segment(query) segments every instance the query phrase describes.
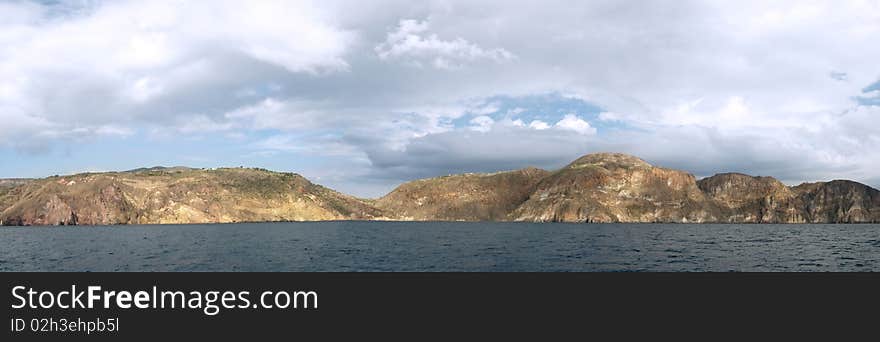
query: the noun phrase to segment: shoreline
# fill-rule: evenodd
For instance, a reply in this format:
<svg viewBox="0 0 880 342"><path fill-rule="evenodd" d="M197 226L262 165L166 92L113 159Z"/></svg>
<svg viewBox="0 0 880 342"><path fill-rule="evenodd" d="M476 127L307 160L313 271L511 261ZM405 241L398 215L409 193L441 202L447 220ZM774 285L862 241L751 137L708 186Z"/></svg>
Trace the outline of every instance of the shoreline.
<svg viewBox="0 0 880 342"><path fill-rule="evenodd" d="M698 223L690 222L575 222L553 221L463 221L441 220L353 220L313 220L291 221L251 221L229 222L205 222L183 223L143 223L131 224L127 223L117 224L91 225L0 225L0 229L21 227L34 228L88 227L118 227L141 226L161 226L220 225L254 224L323 223L408 223L428 224L445 223L480 224L522 224L553 225L557 224L594 226L603 225L673 225L688 226L711 225L772 225L787 226L804 225L808 226L831 225L880 225L880 222L806 222L800 223L778 222L702 222Z"/></svg>

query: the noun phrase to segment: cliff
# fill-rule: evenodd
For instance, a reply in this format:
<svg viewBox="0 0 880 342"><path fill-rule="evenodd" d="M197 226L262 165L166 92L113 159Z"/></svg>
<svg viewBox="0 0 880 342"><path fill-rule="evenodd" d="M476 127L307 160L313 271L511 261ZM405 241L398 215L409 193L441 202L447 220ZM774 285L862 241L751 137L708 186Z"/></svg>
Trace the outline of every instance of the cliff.
<svg viewBox="0 0 880 342"><path fill-rule="evenodd" d="M802 214L806 222L817 223L843 223L880 222L880 191L860 183L844 180L837 180L829 182L807 183L792 188L798 195L799 204L803 210Z"/></svg>
<svg viewBox="0 0 880 342"><path fill-rule="evenodd" d="M801 203L797 200L797 193L779 181L771 177L756 177L738 173L724 173L702 179L698 183L699 188L720 207L723 213L724 222L751 223L806 223Z"/></svg>
<svg viewBox="0 0 880 342"><path fill-rule="evenodd" d="M720 210L698 189L694 176L681 171L655 167L638 158L621 154L603 153L584 156L550 175L539 183L535 192L513 212L510 218L518 221L603 222L713 222L719 220Z"/></svg>

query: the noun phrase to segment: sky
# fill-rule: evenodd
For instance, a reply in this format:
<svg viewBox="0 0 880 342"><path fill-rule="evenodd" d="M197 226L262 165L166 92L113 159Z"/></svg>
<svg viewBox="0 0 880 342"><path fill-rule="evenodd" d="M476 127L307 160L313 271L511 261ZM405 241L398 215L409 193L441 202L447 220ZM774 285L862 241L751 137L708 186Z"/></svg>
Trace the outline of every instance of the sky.
<svg viewBox="0 0 880 342"><path fill-rule="evenodd" d="M35 177L91 171L124 170L157 165L202 167L245 166L300 173L314 182L361 197L378 197L407 180L464 172L489 172L534 166L554 170L589 152L618 152L636 155L655 165L685 170L701 177L724 171L776 177L787 183L848 178L880 188L880 1L448 1L228 1L118 1L2 1L0 6L0 178Z"/></svg>

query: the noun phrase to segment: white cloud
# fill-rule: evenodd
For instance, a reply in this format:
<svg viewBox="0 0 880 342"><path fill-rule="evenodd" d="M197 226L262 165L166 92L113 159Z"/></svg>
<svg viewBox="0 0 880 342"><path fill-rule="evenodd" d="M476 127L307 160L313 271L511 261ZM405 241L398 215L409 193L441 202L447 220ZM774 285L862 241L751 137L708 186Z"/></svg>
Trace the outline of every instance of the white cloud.
<svg viewBox="0 0 880 342"><path fill-rule="evenodd" d="M528 127L531 128L538 130L544 130L550 128L549 124L543 121L539 120L534 120L529 123Z"/></svg>
<svg viewBox="0 0 880 342"><path fill-rule="evenodd" d="M400 21L395 31L389 32L385 41L374 48L377 54L382 60L404 60L418 66L427 64L440 69L452 69L459 68L468 63L481 60L488 60L496 62L502 62L516 58L513 54L503 48L485 49L462 38L456 38L452 40L442 40L436 34L424 35L429 30L429 22L410 19L405 19Z"/></svg>
<svg viewBox="0 0 880 342"><path fill-rule="evenodd" d="M42 5L26 2L2 3L0 10L0 91L0 111L4 122L17 122L18 133L0 131L0 144L19 145L18 136L65 136L78 126L131 125L132 120L161 121L150 117L184 116L201 111L186 107L217 107L216 98L226 94L213 94L214 98L195 99L193 92L208 92L238 82L249 82L242 76L247 63L277 66L291 73L322 73L347 70L349 64L342 58L353 39L352 34L325 21L332 18L308 1L247 1L211 1L209 6L202 2L152 1L97 2L83 9L72 4ZM189 99L181 101L175 97L188 95Z"/></svg>
<svg viewBox="0 0 880 342"><path fill-rule="evenodd" d="M143 103L156 96L161 94L163 90L162 86L153 78L147 76L137 79L127 90L127 94L135 103Z"/></svg>
<svg viewBox="0 0 880 342"><path fill-rule="evenodd" d="M557 122L554 126L560 129L573 131L583 135L594 134L596 133L596 129L589 124L588 122L573 114L566 114L564 118Z"/></svg>
<svg viewBox="0 0 880 342"><path fill-rule="evenodd" d="M491 117L482 115L484 116L478 116L469 121L472 125L470 128L475 131L483 132L487 132L491 129L495 122Z"/></svg>

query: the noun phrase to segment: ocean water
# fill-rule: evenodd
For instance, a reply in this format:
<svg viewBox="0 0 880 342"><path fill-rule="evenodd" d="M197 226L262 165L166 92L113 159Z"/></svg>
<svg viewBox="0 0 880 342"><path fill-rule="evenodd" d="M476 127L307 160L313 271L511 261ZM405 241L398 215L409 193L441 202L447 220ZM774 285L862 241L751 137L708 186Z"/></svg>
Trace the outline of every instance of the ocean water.
<svg viewBox="0 0 880 342"><path fill-rule="evenodd" d="M0 227L0 270L5 271L801 271L880 271L880 225L783 225L613 224L406 222L374 222L340 221L334 222L222 224L200 225L83 226L79 227Z"/></svg>

